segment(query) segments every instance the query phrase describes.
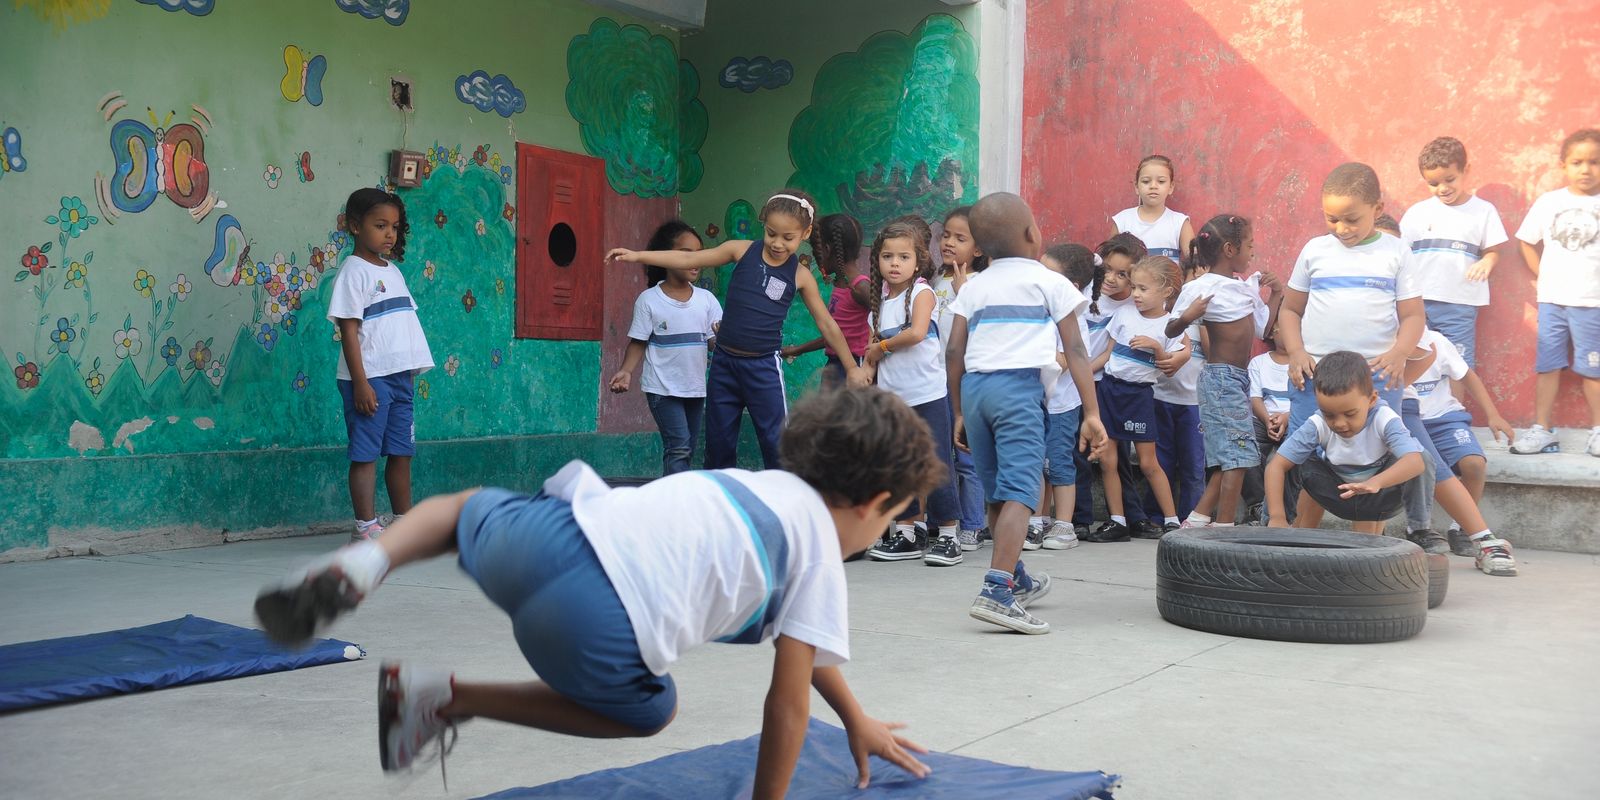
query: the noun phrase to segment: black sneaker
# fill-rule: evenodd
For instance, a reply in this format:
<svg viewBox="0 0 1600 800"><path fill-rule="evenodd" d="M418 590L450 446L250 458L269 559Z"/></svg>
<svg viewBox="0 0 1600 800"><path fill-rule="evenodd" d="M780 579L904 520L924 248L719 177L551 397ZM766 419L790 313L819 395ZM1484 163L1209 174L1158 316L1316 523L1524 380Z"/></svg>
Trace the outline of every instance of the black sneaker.
<svg viewBox="0 0 1600 800"><path fill-rule="evenodd" d="M926 522L914 522L915 542L919 550L926 550L929 544L930 538Z"/></svg>
<svg viewBox="0 0 1600 800"><path fill-rule="evenodd" d="M1023 545L1023 549L1029 551L1041 549L1043 543L1046 530L1046 526L1030 522L1027 531Z"/></svg>
<svg viewBox="0 0 1600 800"><path fill-rule="evenodd" d="M935 539L923 555L924 565L935 566L949 566L960 564L963 560L962 549L959 542L955 537L942 536Z"/></svg>
<svg viewBox="0 0 1600 800"><path fill-rule="evenodd" d="M1092 531L1079 536L1080 541L1095 543L1103 543L1126 542L1130 541L1130 530L1127 526L1108 520Z"/></svg>
<svg viewBox="0 0 1600 800"><path fill-rule="evenodd" d="M988 544L992 544L993 539L992 532L987 525L978 532L978 539L979 547Z"/></svg>
<svg viewBox="0 0 1600 800"><path fill-rule="evenodd" d="M1162 525L1150 519L1144 519L1129 526L1131 537L1145 539L1161 539L1166 533Z"/></svg>
<svg viewBox="0 0 1600 800"><path fill-rule="evenodd" d="M915 534L908 536L903 533L895 531L874 545L867 553L867 558L878 561L897 561L918 559L922 557L922 549L915 540Z"/></svg>
<svg viewBox="0 0 1600 800"><path fill-rule="evenodd" d="M1407 539L1416 544L1429 554L1447 554L1454 551L1447 539L1442 535L1431 529L1424 528L1408 532ZM1476 548L1474 548L1473 556L1476 554Z"/></svg>
<svg viewBox="0 0 1600 800"><path fill-rule="evenodd" d="M1091 530L1089 525L1073 525L1075 535L1081 540L1090 533Z"/></svg>
<svg viewBox="0 0 1600 800"><path fill-rule="evenodd" d="M1448 540L1450 551L1452 555L1475 558L1477 554L1477 548L1460 528L1451 528L1448 532Z"/></svg>

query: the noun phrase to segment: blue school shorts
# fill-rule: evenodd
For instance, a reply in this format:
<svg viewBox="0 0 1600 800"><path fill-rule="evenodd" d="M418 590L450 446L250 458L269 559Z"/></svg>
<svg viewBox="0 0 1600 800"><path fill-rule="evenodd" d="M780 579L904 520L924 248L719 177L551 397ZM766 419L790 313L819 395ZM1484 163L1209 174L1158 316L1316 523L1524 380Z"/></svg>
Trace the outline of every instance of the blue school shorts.
<svg viewBox="0 0 1600 800"><path fill-rule="evenodd" d="M961 379L961 404L967 442L972 454L976 474L983 487L986 501L992 503L1012 501L1037 511L1041 477L1045 463L1044 431L1046 414L1040 372L1036 369L1013 369L990 372L967 372Z"/></svg>
<svg viewBox="0 0 1600 800"><path fill-rule="evenodd" d="M1425 300L1425 314L1428 327L1440 333L1457 348L1468 367L1475 367L1475 346L1478 306L1439 301Z"/></svg>
<svg viewBox="0 0 1600 800"><path fill-rule="evenodd" d="M1157 426L1153 385L1128 382L1107 374L1097 385L1103 420L1110 438L1121 441L1144 442L1156 442Z"/></svg>
<svg viewBox="0 0 1600 800"><path fill-rule="evenodd" d="M1074 454L1076 450L1082 412L1081 406L1068 411L1047 415L1045 445L1047 482L1054 487L1076 485L1076 472Z"/></svg>
<svg viewBox="0 0 1600 800"><path fill-rule="evenodd" d="M1441 459L1435 466L1441 470L1448 468L1454 471L1462 459L1469 456L1487 457L1472 429L1470 413L1463 411L1454 411L1436 418L1423 420L1424 427Z"/></svg>
<svg viewBox="0 0 1600 800"><path fill-rule="evenodd" d="M670 721L677 705L675 685L670 675L655 676L644 662L628 614L567 502L547 495L528 496L495 487L476 492L464 505L456 527L460 566L475 579L487 597L511 617L515 639L531 668L554 690L587 709L642 732L656 730Z"/></svg>
<svg viewBox="0 0 1600 800"><path fill-rule="evenodd" d="M1539 373L1551 372L1570 367L1576 374L1589 379L1600 379L1600 307L1584 307L1566 306L1548 303L1538 303L1538 339L1535 371Z"/></svg>
<svg viewBox="0 0 1600 800"><path fill-rule="evenodd" d="M337 381L342 400L348 439L348 457L351 462L362 463L374 462L381 456L412 457L415 452L413 409L414 378L411 370L367 379L375 393L378 405L375 413L369 416L357 410L354 401L353 383L347 379Z"/></svg>
<svg viewBox="0 0 1600 800"><path fill-rule="evenodd" d="M1230 364L1206 362L1198 382L1198 391L1206 466L1226 470L1256 468L1260 463L1260 453L1256 441L1254 416L1249 399L1249 371Z"/></svg>

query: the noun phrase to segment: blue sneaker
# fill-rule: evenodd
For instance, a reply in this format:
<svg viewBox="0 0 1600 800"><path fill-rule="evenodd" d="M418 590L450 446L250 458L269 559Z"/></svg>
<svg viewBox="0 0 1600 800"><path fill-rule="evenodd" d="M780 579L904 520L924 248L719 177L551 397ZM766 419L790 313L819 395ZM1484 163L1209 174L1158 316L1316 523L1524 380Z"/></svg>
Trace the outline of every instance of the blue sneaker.
<svg viewBox="0 0 1600 800"><path fill-rule="evenodd" d="M986 580L983 588L969 611L970 617L1024 634L1043 634L1049 632L1049 625L1030 614L1019 604L1011 586Z"/></svg>
<svg viewBox="0 0 1600 800"><path fill-rule="evenodd" d="M1048 594L1052 584L1050 577L1044 573L1031 574L1026 571L1023 562L1019 561L1016 568L1012 593L1019 606L1026 609L1031 603Z"/></svg>

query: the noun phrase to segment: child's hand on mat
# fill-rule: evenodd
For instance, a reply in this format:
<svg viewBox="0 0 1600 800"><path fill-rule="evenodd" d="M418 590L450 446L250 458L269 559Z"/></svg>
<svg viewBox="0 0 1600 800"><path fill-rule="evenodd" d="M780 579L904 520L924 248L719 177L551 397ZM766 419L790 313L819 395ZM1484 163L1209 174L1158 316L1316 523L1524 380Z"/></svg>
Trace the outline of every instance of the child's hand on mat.
<svg viewBox="0 0 1600 800"><path fill-rule="evenodd" d="M1339 488L1341 489L1340 497L1343 499L1349 499L1357 495L1374 494L1380 491L1380 487L1373 486L1370 482L1362 482L1341 484Z"/></svg>
<svg viewBox="0 0 1600 800"><path fill-rule="evenodd" d="M605 260L608 264L613 261L637 263L638 257L636 252L625 248L615 248L608 252Z"/></svg>
<svg viewBox="0 0 1600 800"><path fill-rule="evenodd" d="M1488 417L1488 426L1497 442L1499 441L1500 434L1504 433L1508 444L1514 440L1515 436L1515 431L1504 418L1497 415Z"/></svg>
<svg viewBox="0 0 1600 800"><path fill-rule="evenodd" d="M892 732L905 727L904 723L886 723L863 715L861 721L847 729L850 748L858 769L857 789L866 789L870 779L870 767L869 756L877 756L901 768L918 778L924 778L931 773L931 769L911 755L912 752L927 754L926 748Z"/></svg>
<svg viewBox="0 0 1600 800"><path fill-rule="evenodd" d="M1407 361L1407 353L1397 353L1391 350L1369 361L1369 365L1373 368L1376 378L1381 378L1386 385L1374 387L1380 392L1387 388L1403 388L1405 384L1405 372Z"/></svg>
<svg viewBox="0 0 1600 800"><path fill-rule="evenodd" d="M353 385L353 399L355 407L359 413L369 416L375 415L378 405L378 401L374 390L369 381L363 380Z"/></svg>
<svg viewBox="0 0 1600 800"><path fill-rule="evenodd" d="M629 391L631 380L631 375L626 371L619 371L611 378L609 385L609 390L614 393L625 393Z"/></svg>
<svg viewBox="0 0 1600 800"><path fill-rule="evenodd" d="M1314 377L1315 365L1309 354L1302 349L1296 352L1291 352L1287 363L1289 379L1296 389L1304 389L1306 379Z"/></svg>

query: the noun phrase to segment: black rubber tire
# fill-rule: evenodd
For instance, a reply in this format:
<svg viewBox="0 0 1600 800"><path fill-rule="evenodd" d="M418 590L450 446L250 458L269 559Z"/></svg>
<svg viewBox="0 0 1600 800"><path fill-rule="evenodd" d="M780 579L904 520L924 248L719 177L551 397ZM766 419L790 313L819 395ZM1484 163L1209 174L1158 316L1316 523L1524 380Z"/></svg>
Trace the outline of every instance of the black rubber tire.
<svg viewBox="0 0 1600 800"><path fill-rule="evenodd" d="M1170 533L1158 543L1156 604L1163 619L1181 626L1231 636L1288 641L1345 644L1388 642L1406 639L1421 631L1426 621L1428 596L1428 562L1423 550L1409 541L1365 534L1323 530L1256 528L1183 530Z"/></svg>
<svg viewBox="0 0 1600 800"><path fill-rule="evenodd" d="M1444 554L1426 554L1428 565L1428 606L1430 610L1439 606L1445 599L1448 591L1450 575L1450 569L1449 556Z"/></svg>

